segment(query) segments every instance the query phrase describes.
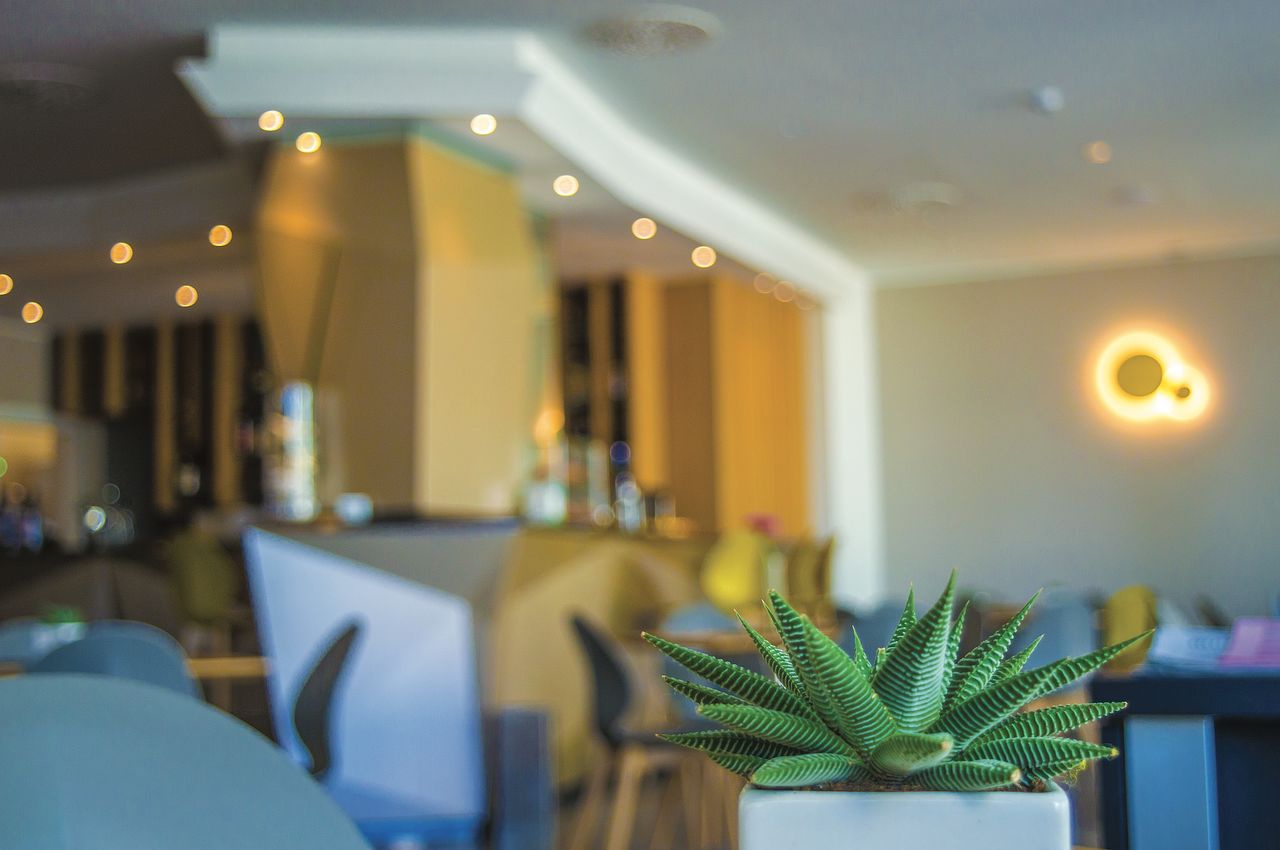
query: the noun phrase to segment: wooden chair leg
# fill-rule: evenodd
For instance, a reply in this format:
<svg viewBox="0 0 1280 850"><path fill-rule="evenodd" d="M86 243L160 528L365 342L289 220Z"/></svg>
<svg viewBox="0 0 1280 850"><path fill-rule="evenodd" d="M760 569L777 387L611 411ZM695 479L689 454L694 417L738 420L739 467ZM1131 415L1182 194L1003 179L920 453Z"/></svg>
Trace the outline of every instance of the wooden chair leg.
<svg viewBox="0 0 1280 850"><path fill-rule="evenodd" d="M631 842L640 787L645 775L648 771L648 756L641 747L626 747L622 751L619 761L617 784L610 819L606 850L629 850Z"/></svg>
<svg viewBox="0 0 1280 850"><path fill-rule="evenodd" d="M679 765L664 776L662 793L659 798L654 827L649 844L649 850L671 850L674 846L676 820L675 811L679 804L679 794L682 789L679 778Z"/></svg>
<svg viewBox="0 0 1280 850"><path fill-rule="evenodd" d="M700 850L700 824L699 817L700 803L705 797L702 786L702 770L701 755L697 753L697 757L683 757L679 770L679 777L683 807L683 819L685 831L685 846L691 850Z"/></svg>
<svg viewBox="0 0 1280 850"><path fill-rule="evenodd" d="M568 850L586 850L594 846L596 827L603 805L612 768L612 757L606 757L594 768L588 780Z"/></svg>
<svg viewBox="0 0 1280 850"><path fill-rule="evenodd" d="M726 772L724 776L724 789L725 817L728 850L736 850L738 843L738 800L743 784L737 776Z"/></svg>

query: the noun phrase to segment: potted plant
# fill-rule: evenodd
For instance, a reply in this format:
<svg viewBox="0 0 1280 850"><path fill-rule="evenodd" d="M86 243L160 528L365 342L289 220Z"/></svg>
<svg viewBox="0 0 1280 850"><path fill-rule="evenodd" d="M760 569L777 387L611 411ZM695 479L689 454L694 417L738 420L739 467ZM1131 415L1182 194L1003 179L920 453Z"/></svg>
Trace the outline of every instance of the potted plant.
<svg viewBox="0 0 1280 850"><path fill-rule="evenodd" d="M667 735L665 739L703 752L719 765L750 780L739 806L741 850L853 850L968 850L1015 846L1022 850L1069 850L1069 803L1054 778L1078 773L1090 760L1116 756L1115 749L1061 736L1126 707L1124 703L1068 704L1021 713L1025 705L1094 671L1150 632L1080 657L1063 659L1027 672L1023 670L1038 641L1006 658L1015 635L1035 600L1035 596L1011 620L967 654L958 654L966 607L953 622L954 572L939 600L918 618L911 593L888 646L877 651L874 664L855 633L851 656L773 591L767 608L782 645L776 646L739 617L774 678L646 633L645 639L712 686L664 676L671 688L696 702L700 713L724 728Z"/></svg>

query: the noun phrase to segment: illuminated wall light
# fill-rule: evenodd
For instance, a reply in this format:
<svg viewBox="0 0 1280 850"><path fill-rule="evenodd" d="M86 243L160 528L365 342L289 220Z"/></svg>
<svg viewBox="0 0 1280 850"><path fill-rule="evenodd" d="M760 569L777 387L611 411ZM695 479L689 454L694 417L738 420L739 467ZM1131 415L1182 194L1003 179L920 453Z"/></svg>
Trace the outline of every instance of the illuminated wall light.
<svg viewBox="0 0 1280 850"><path fill-rule="evenodd" d="M188 308L192 307L197 303L199 295L195 287L190 285L182 285L177 290L175 294L175 300L178 305L183 308Z"/></svg>
<svg viewBox="0 0 1280 850"><path fill-rule="evenodd" d="M1210 388L1204 374L1186 362L1173 344L1159 334L1143 331L1135 331L1120 336L1106 345L1096 362L1094 378L1097 391L1106 408L1119 417L1136 422L1147 422L1159 419L1186 421L1199 417L1206 409L1210 400Z"/></svg>
<svg viewBox="0 0 1280 850"><path fill-rule="evenodd" d="M580 182L575 176L566 174L558 177L553 181L552 187L554 192L561 197L570 197L576 194L580 187Z"/></svg>
<svg viewBox="0 0 1280 850"><path fill-rule="evenodd" d="M485 136L490 135L496 131L498 124L497 119L493 115L485 113L474 116L470 122L470 128L473 133L480 136Z"/></svg>
<svg viewBox="0 0 1280 850"><path fill-rule="evenodd" d="M641 217L632 222L631 231L635 238L642 240L652 239L657 234L657 226L653 219L645 217Z"/></svg>
<svg viewBox="0 0 1280 850"><path fill-rule="evenodd" d="M0 273L0 297L8 294L12 291L14 284L12 277L7 274Z"/></svg>
<svg viewBox="0 0 1280 850"><path fill-rule="evenodd" d="M215 247L224 247L232 242L233 234L232 230L229 226L223 225L215 225L209 232L208 238L211 245Z"/></svg>
<svg viewBox="0 0 1280 850"><path fill-rule="evenodd" d="M717 260L717 255L714 249L708 246L703 245L694 248L691 254L691 260L694 265L699 268L706 269L714 266Z"/></svg>
<svg viewBox="0 0 1280 850"><path fill-rule="evenodd" d="M318 151L322 145L322 140L319 134L313 131L305 131L298 136L295 143L297 150L303 153L308 154Z"/></svg>
<svg viewBox="0 0 1280 850"><path fill-rule="evenodd" d="M779 281L772 292L774 296L779 302L787 303L796 299L796 290L793 284L786 281Z"/></svg>
<svg viewBox="0 0 1280 850"><path fill-rule="evenodd" d="M768 294L772 293L777 284L777 279L773 276L767 273L760 273L754 278L753 285L756 291L762 294Z"/></svg>
<svg viewBox="0 0 1280 850"><path fill-rule="evenodd" d="M1083 155L1086 161L1092 164L1100 165L1110 163L1112 156L1111 146L1105 141L1098 140L1089 143L1084 146Z"/></svg>
<svg viewBox="0 0 1280 850"><path fill-rule="evenodd" d="M275 132L280 130L284 125L284 116L279 110L267 110L260 115L258 121L258 125L260 129L266 132Z"/></svg>
<svg viewBox="0 0 1280 850"><path fill-rule="evenodd" d="M21 314L22 320L28 324L34 324L40 322L44 315L44 308L37 302L32 301L25 304L22 309Z"/></svg>
<svg viewBox="0 0 1280 850"><path fill-rule="evenodd" d="M118 242L111 246L109 254L111 261L116 264L126 264L133 258L134 252L130 244L126 242Z"/></svg>

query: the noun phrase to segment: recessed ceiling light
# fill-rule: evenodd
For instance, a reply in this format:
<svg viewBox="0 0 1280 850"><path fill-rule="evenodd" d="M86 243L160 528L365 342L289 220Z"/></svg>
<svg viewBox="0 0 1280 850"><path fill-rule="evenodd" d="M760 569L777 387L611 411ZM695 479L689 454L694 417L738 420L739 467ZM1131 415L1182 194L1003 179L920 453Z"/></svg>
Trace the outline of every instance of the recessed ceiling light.
<svg viewBox="0 0 1280 850"><path fill-rule="evenodd" d="M714 266L717 260L717 255L714 249L708 246L702 245L692 250L691 257L691 261L696 267L704 269Z"/></svg>
<svg viewBox="0 0 1280 850"><path fill-rule="evenodd" d="M195 305L198 299L198 292L194 286L188 285L182 285L177 290L175 294L175 300L178 305L183 308L189 308Z"/></svg>
<svg viewBox="0 0 1280 850"><path fill-rule="evenodd" d="M210 230L208 238L211 245L215 247L223 247L227 245L232 241L233 235L231 228L228 225L216 225Z"/></svg>
<svg viewBox="0 0 1280 850"><path fill-rule="evenodd" d="M657 232L657 225L651 218L641 217L635 220L631 226L631 231L636 238L642 240L647 240L653 238Z"/></svg>
<svg viewBox="0 0 1280 850"><path fill-rule="evenodd" d="M9 294L13 288L13 280L11 276L7 274L0 273L0 297Z"/></svg>
<svg viewBox="0 0 1280 850"><path fill-rule="evenodd" d="M473 117L470 122L470 129L475 135L486 136L494 133L497 128L498 122L494 115L487 114L479 114Z"/></svg>
<svg viewBox="0 0 1280 850"><path fill-rule="evenodd" d="M777 281L775 277L767 273L759 273L754 280L753 285L757 292L764 294L770 294L777 285Z"/></svg>
<svg viewBox="0 0 1280 850"><path fill-rule="evenodd" d="M130 244L126 242L117 242L111 248L109 254L111 262L118 264L125 264L131 261L134 252Z"/></svg>
<svg viewBox="0 0 1280 850"><path fill-rule="evenodd" d="M580 187L579 179L572 175L567 174L557 177L553 182L552 186L554 193L562 197L570 197L576 194Z"/></svg>
<svg viewBox="0 0 1280 850"><path fill-rule="evenodd" d="M34 324L39 322L43 318L44 312L43 307L37 302L32 301L25 304L22 309L21 314L23 321L29 324Z"/></svg>
<svg viewBox="0 0 1280 850"><path fill-rule="evenodd" d="M298 136L295 143L296 148L301 152L308 154L313 153L319 150L322 144L322 140L319 134L313 131L305 131Z"/></svg>
<svg viewBox="0 0 1280 850"><path fill-rule="evenodd" d="M779 301L785 303L790 302L796 298L796 290L793 284L787 281L779 281L773 291L774 297Z"/></svg>
<svg viewBox="0 0 1280 850"><path fill-rule="evenodd" d="M269 110L264 112L259 116L258 123L259 128L266 132L274 132L280 130L284 124L284 117L280 111L276 110Z"/></svg>
<svg viewBox="0 0 1280 850"><path fill-rule="evenodd" d="M1092 164L1100 165L1110 163L1112 156L1112 151L1110 146L1106 141L1098 140L1086 144L1083 149L1083 156L1086 161Z"/></svg>
<svg viewBox="0 0 1280 850"><path fill-rule="evenodd" d="M1056 86L1046 85L1032 90L1029 94L1028 100L1031 110L1043 115L1051 115L1061 111L1065 105L1065 97L1061 89Z"/></svg>

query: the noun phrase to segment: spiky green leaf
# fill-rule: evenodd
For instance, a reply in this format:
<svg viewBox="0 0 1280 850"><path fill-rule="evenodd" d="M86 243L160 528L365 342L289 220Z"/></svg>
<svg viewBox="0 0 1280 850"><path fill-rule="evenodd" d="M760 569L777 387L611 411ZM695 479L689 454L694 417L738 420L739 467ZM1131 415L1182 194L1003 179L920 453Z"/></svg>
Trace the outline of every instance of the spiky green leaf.
<svg viewBox="0 0 1280 850"><path fill-rule="evenodd" d="M693 701L696 705L711 704L744 704L743 700L727 692L695 683L664 675L663 680L675 691Z"/></svg>
<svg viewBox="0 0 1280 850"><path fill-rule="evenodd" d="M664 734L659 734L659 738L681 746L709 753L714 752L756 757L767 759L798 753L795 749L743 733L729 730L701 730L692 732Z"/></svg>
<svg viewBox="0 0 1280 850"><path fill-rule="evenodd" d="M964 761L960 762L948 762L920 771L911 778L911 784L931 790L944 791L977 791L997 789L1016 784L1022 777L1020 769L1015 765L998 761Z"/></svg>
<svg viewBox="0 0 1280 850"><path fill-rule="evenodd" d="M1035 696L1039 697L1068 686L1085 676L1099 669L1129 647L1150 637L1155 631L1151 630L1116 644L1108 646L1082 656L1063 659L1040 668L1036 672L1044 671L1046 676Z"/></svg>
<svg viewBox="0 0 1280 850"><path fill-rule="evenodd" d="M1002 662L1019 628L1039 595L1038 591L1013 617L974 649L957 662L945 702L948 707L964 701L987 686Z"/></svg>
<svg viewBox="0 0 1280 850"><path fill-rule="evenodd" d="M752 783L761 787L778 788L797 788L853 779L870 778L871 774L855 759L835 754L818 753L777 757L758 767L750 778Z"/></svg>
<svg viewBox="0 0 1280 850"><path fill-rule="evenodd" d="M872 665L858 634L856 628L851 627L854 644L854 651L853 660L855 664L864 677L869 680L873 670Z"/></svg>
<svg viewBox="0 0 1280 850"><path fill-rule="evenodd" d="M966 618L970 605L970 601L966 600L955 620L951 625L948 640L948 645L943 676L943 681L949 685L953 678L953 674L958 658Z"/></svg>
<svg viewBox="0 0 1280 850"><path fill-rule="evenodd" d="M824 752L856 755L852 747L820 722L779 711L753 706L708 705L699 707L699 713L716 722L723 724L741 732L805 752Z"/></svg>
<svg viewBox="0 0 1280 850"><path fill-rule="evenodd" d="M940 763L952 753L954 744L951 736L946 734L898 733L884 740L872 753L868 766L877 772L895 777L904 777Z"/></svg>
<svg viewBox="0 0 1280 850"><path fill-rule="evenodd" d="M1027 769L1067 760L1075 761L1114 757L1117 751L1111 747L1068 738L1052 737L1022 737L989 741L981 745L968 747L963 754L964 760L993 760L1006 761Z"/></svg>
<svg viewBox="0 0 1280 850"><path fill-rule="evenodd" d="M709 751L705 754L716 764L744 778L749 778L755 770L768 761L767 759L755 756L743 755L713 751Z"/></svg>
<svg viewBox="0 0 1280 850"><path fill-rule="evenodd" d="M1036 637L1028 646L1019 652L1002 662L987 686L994 686L1002 683L1022 672L1026 664L1035 650L1043 639L1043 635Z"/></svg>
<svg viewBox="0 0 1280 850"><path fill-rule="evenodd" d="M963 749L974 739L998 724L1021 708L1035 696L1048 675L1042 668L1015 677L997 686L990 687L951 707L928 731L951 733L958 748Z"/></svg>
<svg viewBox="0 0 1280 850"><path fill-rule="evenodd" d="M956 576L953 572L943 593L934 606L903 635L877 674L874 687L898 725L899 731L922 731L939 717L945 692L943 678Z"/></svg>
<svg viewBox="0 0 1280 850"><path fill-rule="evenodd" d="M804 691L802 683L789 657L781 650L766 639L743 618L741 614L737 614L740 623L752 640L761 656L780 683L790 691L802 696Z"/></svg>
<svg viewBox="0 0 1280 850"><path fill-rule="evenodd" d="M1104 702L1102 703L1070 704L1055 706L1015 715L975 740L971 746L976 746L991 740L1034 736L1041 737L1057 735L1096 721L1125 708L1128 704L1124 702Z"/></svg>
<svg viewBox="0 0 1280 850"><path fill-rule="evenodd" d="M895 721L848 654L810 622L804 623L807 652L816 681L815 685L806 684L809 694L820 688L832 713L832 719L828 724L865 760L878 744L895 731Z"/></svg>
<svg viewBox="0 0 1280 850"><path fill-rule="evenodd" d="M903 612L885 649L887 654L892 653L900 640L918 622L914 596L914 589L912 585L909 589Z"/></svg>
<svg viewBox="0 0 1280 850"><path fill-rule="evenodd" d="M1025 770L1022 778L1023 784L1032 785L1038 782L1047 782L1065 774L1073 775L1077 773L1088 765L1088 760L1064 760L1062 761L1049 763Z"/></svg>
<svg viewBox="0 0 1280 850"><path fill-rule="evenodd" d="M804 686L808 687L813 675L810 668L804 634L804 618L776 591L769 592L771 612L795 672Z"/></svg>
<svg viewBox="0 0 1280 850"><path fill-rule="evenodd" d="M643 633L645 640L695 674L757 706L803 715L813 715L804 701L772 680L740 666L693 649L688 648L648 633Z"/></svg>

